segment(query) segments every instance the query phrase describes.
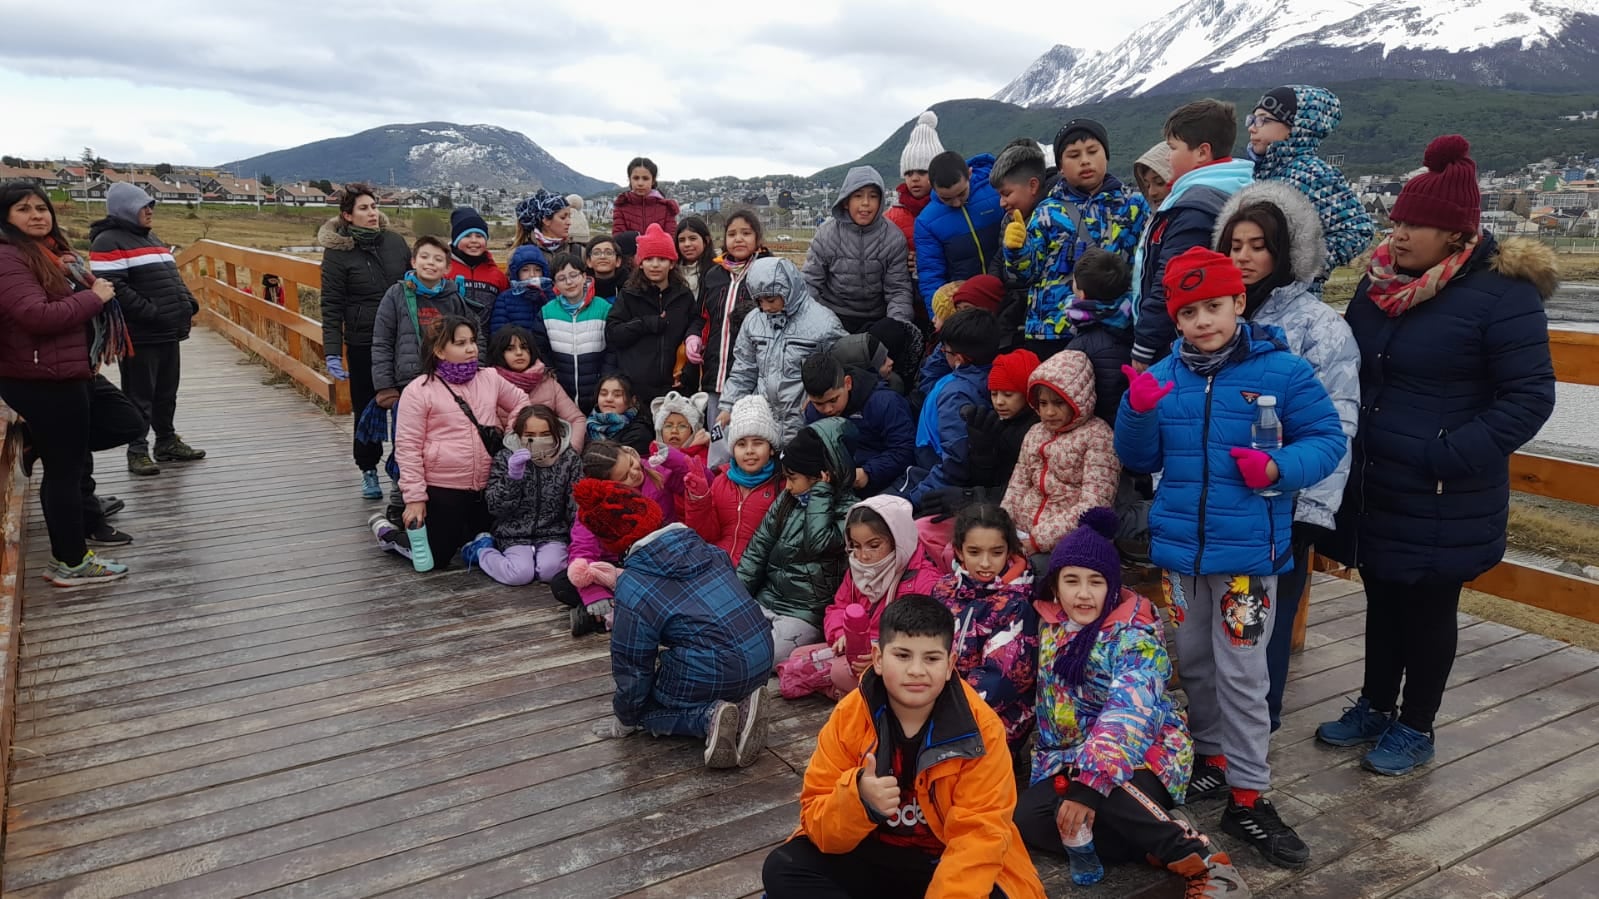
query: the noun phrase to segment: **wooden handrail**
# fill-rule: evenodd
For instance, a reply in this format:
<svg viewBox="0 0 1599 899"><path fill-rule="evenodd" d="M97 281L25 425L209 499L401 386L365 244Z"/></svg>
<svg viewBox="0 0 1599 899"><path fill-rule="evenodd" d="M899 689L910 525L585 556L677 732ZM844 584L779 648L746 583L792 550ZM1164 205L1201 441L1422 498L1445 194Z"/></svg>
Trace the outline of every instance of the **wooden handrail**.
<svg viewBox="0 0 1599 899"><path fill-rule="evenodd" d="M15 695L19 668L20 622L25 569L29 482L21 470L21 434L12 411L0 402L0 805L5 804L9 783L10 756L15 723ZM0 833L0 852L4 847L4 836Z"/></svg>
<svg viewBox="0 0 1599 899"><path fill-rule="evenodd" d="M301 313L299 291L300 285L320 285L320 264L287 254L259 250L202 239L184 248L176 258L185 280L202 307L200 321L244 349L261 357L267 364L306 388L313 396L330 404L339 414L350 412L348 384L328 377L321 364L325 355L321 322ZM260 290L263 275L276 275L281 291L281 306L252 291ZM248 271L248 278L241 283L241 271Z"/></svg>

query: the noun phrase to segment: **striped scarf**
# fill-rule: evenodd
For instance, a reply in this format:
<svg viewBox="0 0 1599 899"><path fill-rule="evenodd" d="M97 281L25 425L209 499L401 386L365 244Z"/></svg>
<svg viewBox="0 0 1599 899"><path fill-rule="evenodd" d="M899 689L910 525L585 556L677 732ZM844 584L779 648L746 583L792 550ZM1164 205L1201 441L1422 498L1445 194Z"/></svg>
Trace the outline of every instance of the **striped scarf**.
<svg viewBox="0 0 1599 899"><path fill-rule="evenodd" d="M92 321L93 335L90 352L90 363L94 368L117 363L123 358L134 356L134 346L120 301L115 297L105 303ZM91 289L97 279L81 257L68 246L61 245L48 236L42 242L47 250L58 257L69 281L78 289Z"/></svg>
<svg viewBox="0 0 1599 899"><path fill-rule="evenodd" d="M1395 318L1412 308L1436 296L1468 263L1480 242L1480 234L1474 234L1461 250L1443 260L1419 276L1414 277L1400 273L1393 262L1390 238L1383 241L1373 253L1367 269L1368 283L1367 296L1391 318Z"/></svg>

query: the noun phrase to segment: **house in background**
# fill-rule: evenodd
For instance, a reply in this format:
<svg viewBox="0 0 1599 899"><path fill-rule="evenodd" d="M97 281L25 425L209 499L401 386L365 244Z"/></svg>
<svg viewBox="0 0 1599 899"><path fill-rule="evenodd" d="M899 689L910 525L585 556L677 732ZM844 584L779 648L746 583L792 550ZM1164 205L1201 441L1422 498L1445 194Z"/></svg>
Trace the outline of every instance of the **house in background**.
<svg viewBox="0 0 1599 899"><path fill-rule="evenodd" d="M0 181L7 181L18 180L27 181L42 187L55 187L59 183L54 170L46 169L18 167L0 165Z"/></svg>
<svg viewBox="0 0 1599 899"><path fill-rule="evenodd" d="M303 184L291 184L278 187L274 194L275 201L281 205L304 206L325 206L328 202L328 196L318 188Z"/></svg>

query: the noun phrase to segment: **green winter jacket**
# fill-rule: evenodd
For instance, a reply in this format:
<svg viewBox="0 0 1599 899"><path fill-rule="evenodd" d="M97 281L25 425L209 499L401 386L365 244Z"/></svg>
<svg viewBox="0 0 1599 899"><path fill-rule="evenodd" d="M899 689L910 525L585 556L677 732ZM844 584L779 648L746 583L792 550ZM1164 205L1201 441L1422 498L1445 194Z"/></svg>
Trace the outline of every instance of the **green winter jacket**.
<svg viewBox="0 0 1599 899"><path fill-rule="evenodd" d="M818 482L810 491L808 503L803 506L787 491L770 507L744 552L736 571L755 601L776 615L801 619L820 628L824 612L833 599L848 569L843 522L857 500L852 488L855 465L843 439L847 428L853 427L846 418L828 418L809 425L822 439L828 455L831 482Z"/></svg>

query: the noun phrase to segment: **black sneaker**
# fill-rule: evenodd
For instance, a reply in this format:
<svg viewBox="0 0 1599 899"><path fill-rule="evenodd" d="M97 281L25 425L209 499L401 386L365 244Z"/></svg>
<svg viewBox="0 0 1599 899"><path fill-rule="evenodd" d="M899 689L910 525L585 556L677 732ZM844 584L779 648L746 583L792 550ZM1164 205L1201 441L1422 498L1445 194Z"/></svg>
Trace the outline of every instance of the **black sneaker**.
<svg viewBox="0 0 1599 899"><path fill-rule="evenodd" d="M181 437L175 436L168 440L158 442L154 447L154 457L157 462L186 462L202 460L206 457L205 451L192 448L183 441Z"/></svg>
<svg viewBox="0 0 1599 899"><path fill-rule="evenodd" d="M161 471L159 466L148 453L129 453L128 458L128 471L137 476L152 476L159 475Z"/></svg>
<svg viewBox="0 0 1599 899"><path fill-rule="evenodd" d="M1227 791L1228 787L1225 769L1206 762L1195 762L1186 793L1186 801L1190 802L1217 797Z"/></svg>
<svg viewBox="0 0 1599 899"><path fill-rule="evenodd" d="M116 496L105 496L100 499L102 517L109 519L117 514L125 508L125 502Z"/></svg>
<svg viewBox="0 0 1599 899"><path fill-rule="evenodd" d="M603 632L604 626L603 620L590 615L583 606L570 609L569 618L571 626L571 633L574 638L581 637L598 632Z"/></svg>
<svg viewBox="0 0 1599 899"><path fill-rule="evenodd" d="M1269 800L1260 797L1253 808L1241 806L1229 801L1221 819L1221 830L1242 840L1255 848L1270 862L1283 868L1296 869L1305 867L1310 859L1310 849L1291 827L1284 823Z"/></svg>
<svg viewBox="0 0 1599 899"><path fill-rule="evenodd" d="M116 546L129 544L133 542L133 537L106 522L86 536L86 542L91 545L106 546Z"/></svg>

